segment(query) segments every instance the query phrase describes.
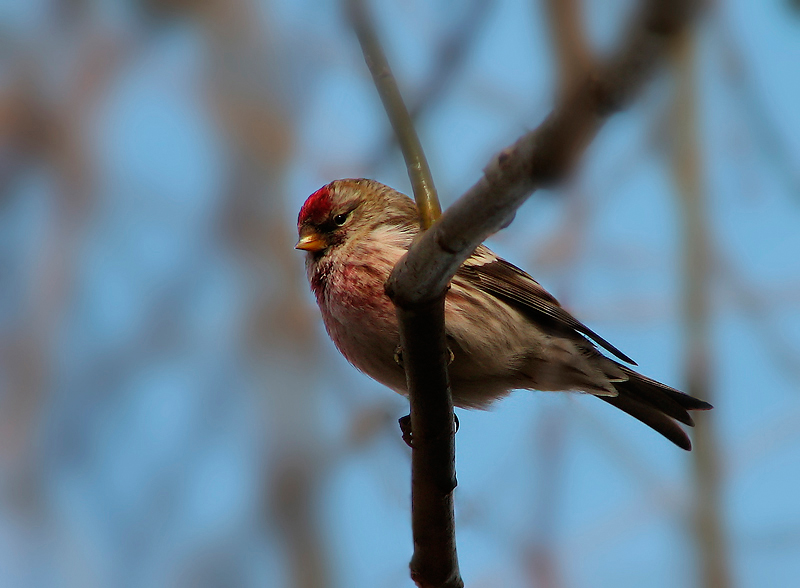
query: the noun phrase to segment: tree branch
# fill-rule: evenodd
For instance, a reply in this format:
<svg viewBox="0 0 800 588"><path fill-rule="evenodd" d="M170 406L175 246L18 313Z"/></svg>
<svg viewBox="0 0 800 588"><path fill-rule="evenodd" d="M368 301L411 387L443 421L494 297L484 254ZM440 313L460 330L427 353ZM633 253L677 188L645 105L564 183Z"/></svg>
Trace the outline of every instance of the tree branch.
<svg viewBox="0 0 800 588"><path fill-rule="evenodd" d="M371 21L363 0L347 0L348 15L358 38L367 64L404 156L415 199L420 213L423 230L428 229L441 215L441 209L429 167L411 117L399 91L398 87Z"/></svg>
<svg viewBox="0 0 800 588"><path fill-rule="evenodd" d="M616 53L577 80L542 124L496 156L484 170L484 176L420 237L395 267L385 287L397 308L411 408L413 436L412 474L412 510L415 550L411 565L412 578L421 587L437 586L462 587L455 549L452 492L455 487L452 407L446 365L448 357L444 329L444 299L449 281L466 258L487 237L510 223L518 207L538 188L564 178L607 118L630 102L664 57L669 40L685 26L698 2L690 0L647 0ZM421 196L427 185L432 186L416 134L360 0L348 0L348 7L366 59L404 153L411 178L427 173L419 182L412 181L420 210L426 201Z"/></svg>
<svg viewBox="0 0 800 588"><path fill-rule="evenodd" d="M698 2L689 0L649 0L629 31L619 50L609 59L589 73L567 94L540 126L494 157L484 170L484 176L449 208L439 221L416 242L396 266L387 283L387 291L397 306L408 308L432 302L442 294L460 265L482 241L511 222L518 207L538 188L564 178L572 168L578 156L610 115L627 105L662 60L668 40L687 23Z"/></svg>
<svg viewBox="0 0 800 588"><path fill-rule="evenodd" d="M460 576L456 549L453 492L457 484L455 470L455 436L452 404L447 369L448 352L444 334L444 294L431 303L414 309L397 308L404 362L409 389L410 412L413 435L412 464L412 524L414 540L414 552L410 565L412 578L420 588L463 588L464 584Z"/></svg>
<svg viewBox="0 0 800 588"><path fill-rule="evenodd" d="M412 458L412 525L414 551L410 564L411 577L420 588L463 588L464 584L460 576L456 549L453 492L456 487L454 421L447 369L448 352L444 332L444 291L419 308L405 309L398 306L397 312L410 404L410 413L413 435ZM423 231L428 229L442 214L429 168L412 122L362 0L348 0L349 15L361 45L364 56L391 122L404 156L420 214Z"/></svg>

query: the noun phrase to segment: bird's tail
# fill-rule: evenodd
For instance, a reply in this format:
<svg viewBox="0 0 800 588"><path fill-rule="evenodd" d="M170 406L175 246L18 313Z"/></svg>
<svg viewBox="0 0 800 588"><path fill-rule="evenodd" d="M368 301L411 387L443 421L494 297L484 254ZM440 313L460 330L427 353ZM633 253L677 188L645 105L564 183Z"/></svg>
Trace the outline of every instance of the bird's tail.
<svg viewBox="0 0 800 588"><path fill-rule="evenodd" d="M713 408L711 404L693 397L640 374L624 366L619 365L628 377L627 381L613 382L618 392L618 396L596 396L602 400L622 410L650 427L680 447L688 451L691 450L691 442L678 422L694 427L694 422L689 412L695 410L708 410Z"/></svg>

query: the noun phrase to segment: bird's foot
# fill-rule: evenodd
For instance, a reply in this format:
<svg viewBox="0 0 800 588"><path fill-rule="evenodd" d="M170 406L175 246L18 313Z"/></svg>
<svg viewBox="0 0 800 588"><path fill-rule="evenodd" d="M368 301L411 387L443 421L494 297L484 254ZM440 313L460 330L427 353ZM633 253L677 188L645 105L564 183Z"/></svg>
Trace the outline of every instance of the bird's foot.
<svg viewBox="0 0 800 588"><path fill-rule="evenodd" d="M398 345L395 350L393 358L396 364L404 369L403 354L402 346Z"/></svg>
<svg viewBox="0 0 800 588"><path fill-rule="evenodd" d="M393 358L395 363L399 366L404 369L403 353L402 346L398 345L394 352ZM453 362L455 357L452 350L449 346L447 349L448 353L448 366Z"/></svg>
<svg viewBox="0 0 800 588"><path fill-rule="evenodd" d="M413 447L413 434L410 413L397 420L402 433L402 439L409 447ZM454 420L454 434L460 429L460 423L456 413L453 414Z"/></svg>
<svg viewBox="0 0 800 588"><path fill-rule="evenodd" d="M402 439L409 447L413 447L412 444L412 434L411 419L410 414L402 417L398 421L402 434Z"/></svg>

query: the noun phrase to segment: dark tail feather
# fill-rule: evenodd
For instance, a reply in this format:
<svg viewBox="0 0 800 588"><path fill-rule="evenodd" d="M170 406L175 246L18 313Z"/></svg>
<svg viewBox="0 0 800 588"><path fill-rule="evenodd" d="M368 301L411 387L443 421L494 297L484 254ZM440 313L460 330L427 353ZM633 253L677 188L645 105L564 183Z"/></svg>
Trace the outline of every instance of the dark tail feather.
<svg viewBox="0 0 800 588"><path fill-rule="evenodd" d="M619 366L630 378L626 381L613 383L619 393L617 397L599 396L597 397L620 409L649 426L683 449L691 451L691 442L676 420L689 426L694 426L694 422L688 410L707 410L713 408L710 404L681 392L635 372L623 366Z"/></svg>

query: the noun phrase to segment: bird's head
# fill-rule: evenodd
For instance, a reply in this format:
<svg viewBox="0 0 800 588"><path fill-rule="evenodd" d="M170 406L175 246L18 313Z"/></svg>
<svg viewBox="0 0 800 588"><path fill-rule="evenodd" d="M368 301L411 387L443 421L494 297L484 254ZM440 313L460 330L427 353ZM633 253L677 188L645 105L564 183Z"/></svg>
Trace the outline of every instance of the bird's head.
<svg viewBox="0 0 800 588"><path fill-rule="evenodd" d="M300 210L298 218L298 229L299 239L294 248L316 255L324 255L328 250L341 244L350 239L366 233L383 224L406 224L419 222L416 207L411 199L391 188L373 180L365 179L343 179L333 181L310 195Z"/></svg>

